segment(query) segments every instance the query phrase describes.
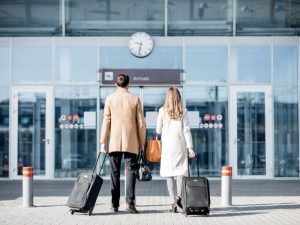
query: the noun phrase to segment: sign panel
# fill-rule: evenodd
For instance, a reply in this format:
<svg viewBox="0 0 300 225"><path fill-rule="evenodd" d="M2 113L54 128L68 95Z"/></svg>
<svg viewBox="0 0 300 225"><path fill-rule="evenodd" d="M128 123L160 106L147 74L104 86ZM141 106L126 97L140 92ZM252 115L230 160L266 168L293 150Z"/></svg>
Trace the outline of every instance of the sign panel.
<svg viewBox="0 0 300 225"><path fill-rule="evenodd" d="M96 129L96 113L94 112L85 111L84 114L84 128L87 129ZM82 127L80 126L79 126L80 128Z"/></svg>
<svg viewBox="0 0 300 225"><path fill-rule="evenodd" d="M101 70L102 74L102 84L115 84L117 75L122 74L122 73L128 75L130 80L131 85L132 84L141 85L154 85L152 84L163 85L167 84L170 85L179 85L180 83L180 69L103 69Z"/></svg>

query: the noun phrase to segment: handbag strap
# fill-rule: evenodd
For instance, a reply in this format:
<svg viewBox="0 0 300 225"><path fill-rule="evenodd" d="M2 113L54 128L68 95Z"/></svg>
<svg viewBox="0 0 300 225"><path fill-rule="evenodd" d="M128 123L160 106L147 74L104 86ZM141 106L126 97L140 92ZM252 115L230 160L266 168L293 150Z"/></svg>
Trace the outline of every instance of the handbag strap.
<svg viewBox="0 0 300 225"><path fill-rule="evenodd" d="M142 150L138 155L138 161L137 159L138 164L142 164L143 163L144 165L144 153Z"/></svg>

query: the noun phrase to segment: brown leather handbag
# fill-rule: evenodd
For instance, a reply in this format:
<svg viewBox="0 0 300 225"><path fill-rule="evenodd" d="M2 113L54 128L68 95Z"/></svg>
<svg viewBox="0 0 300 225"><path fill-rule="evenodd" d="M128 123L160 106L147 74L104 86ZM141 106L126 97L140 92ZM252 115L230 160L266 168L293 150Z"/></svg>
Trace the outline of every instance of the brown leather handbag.
<svg viewBox="0 0 300 225"><path fill-rule="evenodd" d="M160 139L159 141L157 137L153 139L150 139L147 144L146 151L146 161L151 162L160 162L161 156L162 147L162 143Z"/></svg>

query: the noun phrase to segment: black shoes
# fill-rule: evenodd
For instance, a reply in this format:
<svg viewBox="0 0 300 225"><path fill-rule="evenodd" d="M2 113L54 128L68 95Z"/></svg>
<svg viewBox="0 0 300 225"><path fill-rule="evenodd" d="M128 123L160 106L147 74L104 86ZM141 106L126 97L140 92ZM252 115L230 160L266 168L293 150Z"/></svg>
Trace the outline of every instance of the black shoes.
<svg viewBox="0 0 300 225"><path fill-rule="evenodd" d="M181 201L181 197L179 196L176 197L176 202L177 206L181 208L182 210L183 207Z"/></svg>
<svg viewBox="0 0 300 225"><path fill-rule="evenodd" d="M171 207L170 212L177 213L177 206L176 202L172 204Z"/></svg>
<svg viewBox="0 0 300 225"><path fill-rule="evenodd" d="M111 212L115 212L114 213L118 212L118 207L111 207Z"/></svg>
<svg viewBox="0 0 300 225"><path fill-rule="evenodd" d="M135 214L139 213L139 212L136 208L134 204L128 204L126 210L130 212L128 213L134 213Z"/></svg>

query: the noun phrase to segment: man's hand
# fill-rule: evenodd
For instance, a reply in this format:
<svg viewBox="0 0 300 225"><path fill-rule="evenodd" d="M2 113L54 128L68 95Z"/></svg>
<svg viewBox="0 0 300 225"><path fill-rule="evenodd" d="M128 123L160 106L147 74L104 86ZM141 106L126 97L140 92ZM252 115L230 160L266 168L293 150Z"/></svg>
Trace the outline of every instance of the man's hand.
<svg viewBox="0 0 300 225"><path fill-rule="evenodd" d="M144 150L144 146L140 146L140 152L143 152Z"/></svg>
<svg viewBox="0 0 300 225"><path fill-rule="evenodd" d="M102 143L101 145L100 152L105 153L106 153L105 144Z"/></svg>

